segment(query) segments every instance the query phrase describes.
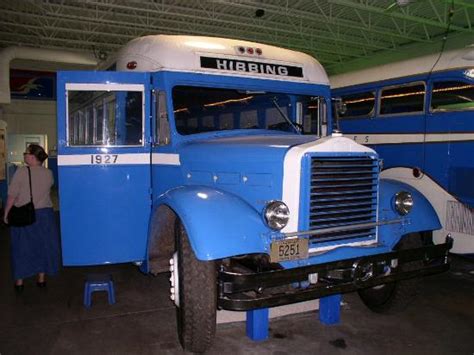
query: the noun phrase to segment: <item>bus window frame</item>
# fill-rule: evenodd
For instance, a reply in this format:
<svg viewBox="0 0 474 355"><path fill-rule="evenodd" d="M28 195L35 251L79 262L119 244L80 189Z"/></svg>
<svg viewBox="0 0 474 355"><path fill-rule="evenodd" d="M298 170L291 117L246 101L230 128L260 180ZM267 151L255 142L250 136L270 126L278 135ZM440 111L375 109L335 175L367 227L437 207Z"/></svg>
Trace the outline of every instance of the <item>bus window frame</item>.
<svg viewBox="0 0 474 355"><path fill-rule="evenodd" d="M448 113L457 112L467 112L474 111L474 105L472 108L464 109L432 109L432 97L434 86L435 83L446 82L460 82L468 84L474 85L474 82L470 82L467 80L462 78L456 77L452 77L454 78L444 78L434 79L430 81L429 90L429 105L428 105L430 114Z"/></svg>
<svg viewBox="0 0 474 355"><path fill-rule="evenodd" d="M66 140L65 147L74 149L79 148L137 148L145 146L145 107L146 103L145 100L146 93L144 84L111 84L89 83L66 83L65 90L66 95L65 106L65 120ZM141 144L131 145L110 145L102 143L100 144L93 144L75 145L73 141L71 145L71 142L69 128L69 92L74 91L101 91L108 92L106 91L121 92L142 92L142 129ZM94 140L97 138L97 121L94 117ZM94 116L96 115L94 104L93 107ZM104 130L101 135L104 136Z"/></svg>
<svg viewBox="0 0 474 355"><path fill-rule="evenodd" d="M344 95L346 96L362 94L367 93L373 93L374 99L374 104L372 109L369 113L369 114L357 116L351 116L339 117L339 113L338 116L338 120L342 120L349 119L353 120L360 119L373 119L376 117L376 113L378 109L377 105L378 103L378 89L370 89L372 90L360 91L356 91L352 93L348 93L343 95L338 96L342 99Z"/></svg>
<svg viewBox="0 0 474 355"><path fill-rule="evenodd" d="M396 84L387 86L383 86L378 88L377 103L377 112L376 117L385 118L400 116L406 116L423 114L426 112L426 108L427 88L428 86L425 80L418 80L409 83L401 84ZM383 90L389 89L406 87L419 85L419 84L423 85L424 89L423 102L423 106L422 110L418 111L413 111L401 113L397 113L383 114L381 113L382 103L382 96Z"/></svg>

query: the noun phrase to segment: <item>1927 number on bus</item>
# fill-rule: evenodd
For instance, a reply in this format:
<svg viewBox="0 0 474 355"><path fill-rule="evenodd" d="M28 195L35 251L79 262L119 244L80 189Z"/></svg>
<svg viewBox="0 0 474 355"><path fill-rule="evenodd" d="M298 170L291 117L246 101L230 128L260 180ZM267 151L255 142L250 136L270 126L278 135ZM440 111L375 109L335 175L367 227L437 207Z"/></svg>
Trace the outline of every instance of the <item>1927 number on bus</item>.
<svg viewBox="0 0 474 355"><path fill-rule="evenodd" d="M91 157L91 164L114 164L116 163L118 158L118 154L93 154L89 157Z"/></svg>

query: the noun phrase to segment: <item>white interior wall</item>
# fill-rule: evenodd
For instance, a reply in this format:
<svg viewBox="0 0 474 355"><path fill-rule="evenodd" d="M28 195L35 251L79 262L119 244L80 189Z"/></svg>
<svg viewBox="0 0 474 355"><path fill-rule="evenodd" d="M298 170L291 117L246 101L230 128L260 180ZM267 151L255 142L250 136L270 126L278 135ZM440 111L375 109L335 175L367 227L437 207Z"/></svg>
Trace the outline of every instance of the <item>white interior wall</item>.
<svg viewBox="0 0 474 355"><path fill-rule="evenodd" d="M2 119L7 122L7 136L10 134L47 134L48 140L49 151L55 150L57 143L56 106L56 101L28 100L12 100L10 104L6 104L2 106Z"/></svg>
<svg viewBox="0 0 474 355"><path fill-rule="evenodd" d="M56 105L56 100L38 100L12 99L10 104L0 104L0 119L7 122L7 138L9 134L47 134L49 155L56 150L57 142ZM42 71L55 72L59 70L86 70L91 68L91 66L77 64L36 61L21 59L13 59L10 64L12 69L35 70Z"/></svg>

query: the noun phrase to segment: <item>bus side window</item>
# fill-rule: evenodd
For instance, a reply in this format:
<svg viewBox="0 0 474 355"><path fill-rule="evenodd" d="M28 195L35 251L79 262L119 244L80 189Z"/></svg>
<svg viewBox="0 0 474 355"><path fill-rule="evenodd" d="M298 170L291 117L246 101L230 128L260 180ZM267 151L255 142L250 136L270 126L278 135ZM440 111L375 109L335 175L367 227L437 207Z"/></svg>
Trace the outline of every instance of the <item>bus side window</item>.
<svg viewBox="0 0 474 355"><path fill-rule="evenodd" d="M258 128L258 115L257 110L248 110L250 111L245 111L241 112L239 119L239 123L240 122L239 128L243 129L248 128Z"/></svg>
<svg viewBox="0 0 474 355"><path fill-rule="evenodd" d="M381 93L380 105L380 109L379 111L381 115L400 114L404 114L422 112L424 111L425 91L425 87L424 83L415 83L413 84L394 87L384 88Z"/></svg>
<svg viewBox="0 0 474 355"><path fill-rule="evenodd" d="M327 134L327 129L326 127L327 123L327 110L326 101L321 97L313 98L316 104L310 104L308 107L309 111L305 116L305 125L308 119L311 121L309 132L307 129L306 124L305 126L304 133L315 134L321 137Z"/></svg>
<svg viewBox="0 0 474 355"><path fill-rule="evenodd" d="M93 105L94 115L94 119L97 127L93 141L95 145L101 145L103 142L103 127L104 115L103 106L102 102L97 102Z"/></svg>
<svg viewBox="0 0 474 355"><path fill-rule="evenodd" d="M159 146L170 144L170 128L167 108L166 93L162 91L160 91L154 95L158 95L157 106L156 111L157 109L156 119L157 121L155 126L156 128L155 133L155 137L158 137L157 141Z"/></svg>
<svg viewBox="0 0 474 355"><path fill-rule="evenodd" d="M322 128L327 124L327 107L324 98L316 96L310 97L304 97L300 98L301 101L297 102L296 109L296 122L300 124L303 130L302 131L303 134L312 134L320 136L325 135L326 131L327 130Z"/></svg>
<svg viewBox="0 0 474 355"><path fill-rule="evenodd" d="M220 130L226 130L233 129L233 123L234 125L233 117L233 113L228 112L226 113L221 113L217 118L217 122L215 123L216 127Z"/></svg>
<svg viewBox="0 0 474 355"><path fill-rule="evenodd" d="M143 145L143 113L142 109L143 103L143 93L139 91L68 90L68 119L67 123L68 135L68 146L139 146Z"/></svg>
<svg viewBox="0 0 474 355"><path fill-rule="evenodd" d="M341 119L348 118L368 118L374 116L375 100L375 92L369 91L370 92L365 92L341 96L341 103L344 108L344 111L339 111L337 116Z"/></svg>
<svg viewBox="0 0 474 355"><path fill-rule="evenodd" d="M474 109L474 84L458 81L443 81L433 83L433 86L431 100L431 111L453 111L470 110Z"/></svg>
<svg viewBox="0 0 474 355"><path fill-rule="evenodd" d="M94 134L95 130L94 119L94 111L92 107L88 107L86 110L86 118L87 122L86 133L86 145L93 145L94 141Z"/></svg>
<svg viewBox="0 0 474 355"><path fill-rule="evenodd" d="M265 109L265 118L266 116L265 125L265 129L271 129L282 122L282 117L277 108L275 107L270 107ZM280 106L281 111L282 111L285 116L289 117L288 112L287 106Z"/></svg>
<svg viewBox="0 0 474 355"><path fill-rule="evenodd" d="M201 122L201 124L203 126L199 127L203 130L203 132L207 131L211 131L215 129L215 121L214 116L209 115L202 117Z"/></svg>

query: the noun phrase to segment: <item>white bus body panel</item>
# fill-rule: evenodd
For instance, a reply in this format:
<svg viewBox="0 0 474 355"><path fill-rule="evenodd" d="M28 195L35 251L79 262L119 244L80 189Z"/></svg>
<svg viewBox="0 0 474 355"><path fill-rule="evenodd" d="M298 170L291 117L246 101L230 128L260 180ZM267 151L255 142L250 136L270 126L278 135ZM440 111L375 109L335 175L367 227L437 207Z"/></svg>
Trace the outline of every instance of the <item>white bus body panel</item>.
<svg viewBox="0 0 474 355"><path fill-rule="evenodd" d="M451 234L454 240L453 247L450 252L458 254L469 254L474 253L473 235L460 232L459 230L466 229L458 225L454 227L452 212L447 210L454 207L461 212L458 212L459 216L457 216L465 222L474 220L474 211L473 211L458 201L427 175L423 175L418 178L413 177L413 170L409 168L393 168L382 171L381 178L388 178L401 181L415 188L425 196L434 208L443 227L439 230L433 231L433 240L435 244L439 244L444 243L447 234Z"/></svg>
<svg viewBox="0 0 474 355"><path fill-rule="evenodd" d="M166 35L151 35L132 40L117 53L116 59L117 71L131 71L154 72L162 70L238 76L284 80L312 83L326 85L330 84L325 70L317 60L307 54L278 47L241 40L196 36ZM222 70L202 68L200 62L200 56L209 56L236 61L241 60L262 63L288 65L302 68L303 76L299 78L282 75L262 74L253 72L234 70ZM253 54L239 52L240 47L253 49ZM133 70L126 66L131 62L136 62L136 66ZM261 54L255 53L257 48L261 50Z"/></svg>
<svg viewBox="0 0 474 355"><path fill-rule="evenodd" d="M422 74L432 71L440 71L459 68L474 67L474 44L465 48L457 50L447 51L443 53L438 62L439 53L398 62L383 65L353 72L332 76L330 78L331 88L333 89L361 84L364 84L396 78ZM471 74L474 78L474 69ZM436 67L432 67L436 62Z"/></svg>

